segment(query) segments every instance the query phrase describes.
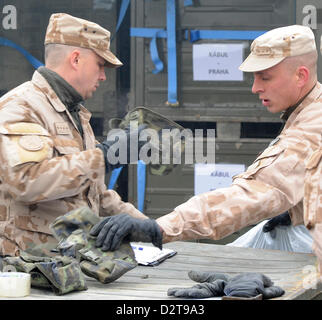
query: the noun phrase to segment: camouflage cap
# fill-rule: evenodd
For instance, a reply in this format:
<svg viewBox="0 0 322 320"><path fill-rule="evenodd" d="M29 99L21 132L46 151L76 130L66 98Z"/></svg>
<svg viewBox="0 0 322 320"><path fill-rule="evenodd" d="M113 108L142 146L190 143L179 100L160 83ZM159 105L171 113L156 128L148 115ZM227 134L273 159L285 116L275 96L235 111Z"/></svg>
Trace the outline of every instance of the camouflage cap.
<svg viewBox="0 0 322 320"><path fill-rule="evenodd" d="M117 67L122 65L122 63L110 50L110 32L97 24L92 22L63 13L53 13L50 18L46 33L44 44L50 44L52 43L70 45L90 49L107 61L107 66L112 67Z"/></svg>
<svg viewBox="0 0 322 320"><path fill-rule="evenodd" d="M293 25L274 29L265 33L254 40L251 45L251 53L240 66L239 69L245 72L255 72L267 69L276 65L286 58L293 56L297 56L316 51L315 37L311 29L308 27L300 25Z"/></svg>

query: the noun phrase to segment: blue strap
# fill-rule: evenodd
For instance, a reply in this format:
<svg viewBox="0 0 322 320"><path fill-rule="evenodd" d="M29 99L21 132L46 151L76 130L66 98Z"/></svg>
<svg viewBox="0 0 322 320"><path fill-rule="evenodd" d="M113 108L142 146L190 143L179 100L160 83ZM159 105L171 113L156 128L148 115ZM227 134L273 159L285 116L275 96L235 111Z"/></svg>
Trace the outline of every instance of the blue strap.
<svg viewBox="0 0 322 320"><path fill-rule="evenodd" d="M121 167L114 169L111 174L109 183L108 188L109 189L114 189L116 182L123 168L122 165Z"/></svg>
<svg viewBox="0 0 322 320"><path fill-rule="evenodd" d="M150 42L150 51L151 59L155 66L155 68L156 69L152 70L152 73L156 74L162 71L164 67L163 64L163 63L159 57L158 53L157 44L157 39L159 31L157 31Z"/></svg>
<svg viewBox="0 0 322 320"><path fill-rule="evenodd" d="M184 0L184 4L185 8L187 6L193 6L194 4L193 0Z"/></svg>
<svg viewBox="0 0 322 320"><path fill-rule="evenodd" d="M137 28L134 27L130 28L130 36L135 37L153 38L157 32L157 36L161 38L167 38L167 31L163 29L157 28Z"/></svg>
<svg viewBox="0 0 322 320"><path fill-rule="evenodd" d="M150 28L149 29L145 28L131 28L130 31L130 36L137 37L139 37L152 38L150 42L150 51L151 59L155 66L155 69L151 72L155 74L156 74L162 71L164 66L163 67L163 63L159 57L157 46L157 38L167 38L167 33L164 29Z"/></svg>
<svg viewBox="0 0 322 320"><path fill-rule="evenodd" d="M18 51L24 55L26 59L30 62L32 66L36 69L39 67L44 65L43 63L38 60L29 53L24 49L15 43L10 40L6 39L7 38L0 37L0 45L11 47L18 50Z"/></svg>
<svg viewBox="0 0 322 320"><path fill-rule="evenodd" d="M139 160L137 164L137 206L139 211L143 212L144 208L145 195L146 179L146 165L143 161ZM118 168L113 170L111 174L109 183L108 188L109 189L114 189L117 180L123 168L122 166Z"/></svg>
<svg viewBox="0 0 322 320"><path fill-rule="evenodd" d="M167 43L168 53L168 104L173 105L178 105L177 96L177 63L176 40L176 0L167 0L167 29L168 39Z"/></svg>
<svg viewBox="0 0 322 320"><path fill-rule="evenodd" d="M130 0L122 0L119 16L115 32L111 38L111 41L113 41L115 36L119 29L122 23L128 8L130 3Z"/></svg>
<svg viewBox="0 0 322 320"><path fill-rule="evenodd" d="M253 40L264 33L268 31L266 31L258 30L260 31L250 30L240 30L242 31L236 30L186 30L185 33L185 38L188 39L190 38L190 42L194 42L203 39L213 39L236 40Z"/></svg>
<svg viewBox="0 0 322 320"><path fill-rule="evenodd" d="M137 209L143 213L144 207L145 196L146 176L146 165L143 161L139 160L137 164Z"/></svg>

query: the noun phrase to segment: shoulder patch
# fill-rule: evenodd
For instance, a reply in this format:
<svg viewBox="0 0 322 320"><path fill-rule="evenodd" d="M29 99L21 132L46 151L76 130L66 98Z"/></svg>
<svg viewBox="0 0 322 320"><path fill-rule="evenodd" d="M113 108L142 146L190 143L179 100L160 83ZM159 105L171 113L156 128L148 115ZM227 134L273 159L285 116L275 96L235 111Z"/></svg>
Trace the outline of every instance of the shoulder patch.
<svg viewBox="0 0 322 320"><path fill-rule="evenodd" d="M19 145L24 149L28 151L37 151L41 150L44 146L44 142L43 141L39 136L31 135L25 135L27 136L22 136L19 140Z"/></svg>

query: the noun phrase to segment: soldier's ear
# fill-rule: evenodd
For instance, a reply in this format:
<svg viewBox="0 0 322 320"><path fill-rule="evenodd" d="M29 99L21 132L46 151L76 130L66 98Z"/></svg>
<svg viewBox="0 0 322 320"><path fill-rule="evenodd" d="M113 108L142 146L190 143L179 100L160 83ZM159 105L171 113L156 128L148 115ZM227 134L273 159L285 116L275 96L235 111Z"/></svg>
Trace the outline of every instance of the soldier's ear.
<svg viewBox="0 0 322 320"><path fill-rule="evenodd" d="M298 87L302 87L306 84L310 77L310 71L307 67L303 66L301 66L297 68L296 72Z"/></svg>
<svg viewBox="0 0 322 320"><path fill-rule="evenodd" d="M76 70L77 70L79 66L80 52L80 51L76 49L72 51L69 56L69 62L72 68Z"/></svg>

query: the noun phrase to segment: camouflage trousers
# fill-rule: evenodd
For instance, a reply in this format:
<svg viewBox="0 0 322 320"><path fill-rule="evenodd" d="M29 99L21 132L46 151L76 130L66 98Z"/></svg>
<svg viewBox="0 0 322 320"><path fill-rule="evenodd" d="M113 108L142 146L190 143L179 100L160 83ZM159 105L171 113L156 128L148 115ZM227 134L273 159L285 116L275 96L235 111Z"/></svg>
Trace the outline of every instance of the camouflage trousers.
<svg viewBox="0 0 322 320"><path fill-rule="evenodd" d="M83 274L92 277L105 284L114 281L130 270L137 266L133 250L129 242L123 242L118 250L105 252L95 246L95 238L89 235L90 229L101 220L87 207L82 207L57 218L50 226L54 236L58 240L58 244L54 245L50 244L42 246L32 246L21 252L19 257L7 257L3 259L3 266L7 268L13 266L17 272L27 272L31 274L31 283L33 287L48 288L52 288L55 293L60 295L73 291L87 290L86 282Z"/></svg>

